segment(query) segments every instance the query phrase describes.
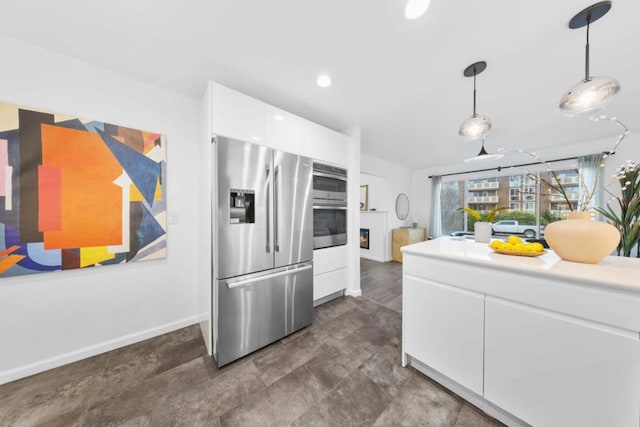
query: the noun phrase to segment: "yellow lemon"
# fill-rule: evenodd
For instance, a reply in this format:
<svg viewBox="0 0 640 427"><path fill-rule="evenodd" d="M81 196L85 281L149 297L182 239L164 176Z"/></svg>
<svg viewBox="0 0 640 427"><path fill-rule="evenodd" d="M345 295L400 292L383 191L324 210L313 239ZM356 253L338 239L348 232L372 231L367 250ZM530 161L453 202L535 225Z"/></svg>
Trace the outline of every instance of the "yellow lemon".
<svg viewBox="0 0 640 427"><path fill-rule="evenodd" d="M542 244L540 243L531 243L529 244L532 250L532 252L540 252L544 251L544 248Z"/></svg>
<svg viewBox="0 0 640 427"><path fill-rule="evenodd" d="M499 240L495 240L491 242L490 246L494 249L499 249L502 243L504 243Z"/></svg>
<svg viewBox="0 0 640 427"><path fill-rule="evenodd" d="M520 237L512 235L511 235L507 237L507 242L514 245L520 243L522 243L522 241Z"/></svg>

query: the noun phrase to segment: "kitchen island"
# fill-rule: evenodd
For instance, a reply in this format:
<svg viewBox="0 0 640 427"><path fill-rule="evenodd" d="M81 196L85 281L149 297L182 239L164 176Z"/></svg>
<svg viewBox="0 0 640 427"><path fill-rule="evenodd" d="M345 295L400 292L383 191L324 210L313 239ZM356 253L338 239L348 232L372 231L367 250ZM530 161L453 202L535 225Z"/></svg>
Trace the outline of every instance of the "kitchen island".
<svg viewBox="0 0 640 427"><path fill-rule="evenodd" d="M520 257L494 253L486 244L445 237L403 247L403 366L409 364L497 418L510 425L571 426L640 426L640 260L610 256L595 266L560 260L551 250L539 257Z"/></svg>

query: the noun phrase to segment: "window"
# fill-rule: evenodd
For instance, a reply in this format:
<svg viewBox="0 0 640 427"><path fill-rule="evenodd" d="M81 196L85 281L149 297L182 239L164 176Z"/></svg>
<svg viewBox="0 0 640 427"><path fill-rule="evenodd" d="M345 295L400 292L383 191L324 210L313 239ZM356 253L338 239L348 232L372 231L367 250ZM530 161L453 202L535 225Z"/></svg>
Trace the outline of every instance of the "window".
<svg viewBox="0 0 640 427"><path fill-rule="evenodd" d="M467 180L443 182L441 194L441 214L443 234L448 235L455 232L473 233L475 220L461 211L461 207L468 206L482 213L486 213L496 207L509 207L496 214L494 222L507 220L512 222L512 226L519 225L544 226L565 216L569 209L566 198L556 191L549 191L548 187L541 185L541 194L538 194L538 182L527 173L521 173L516 175ZM563 170L556 172L559 177L574 210L576 209L580 191L577 170ZM541 179L555 184L552 174L548 172L544 172L539 175Z"/></svg>

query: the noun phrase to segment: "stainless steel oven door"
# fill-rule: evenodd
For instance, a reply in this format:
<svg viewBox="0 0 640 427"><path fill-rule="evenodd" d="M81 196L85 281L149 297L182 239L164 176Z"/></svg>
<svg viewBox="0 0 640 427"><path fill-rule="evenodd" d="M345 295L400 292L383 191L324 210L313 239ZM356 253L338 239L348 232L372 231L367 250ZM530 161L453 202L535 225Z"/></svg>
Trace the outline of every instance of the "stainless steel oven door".
<svg viewBox="0 0 640 427"><path fill-rule="evenodd" d="M346 176L341 176L314 171L313 178L313 199L337 200L346 202L347 198L347 180Z"/></svg>
<svg viewBox="0 0 640 427"><path fill-rule="evenodd" d="M324 248L333 246L344 245L347 243L347 206L341 206L314 205L313 211L314 229L314 249Z"/></svg>

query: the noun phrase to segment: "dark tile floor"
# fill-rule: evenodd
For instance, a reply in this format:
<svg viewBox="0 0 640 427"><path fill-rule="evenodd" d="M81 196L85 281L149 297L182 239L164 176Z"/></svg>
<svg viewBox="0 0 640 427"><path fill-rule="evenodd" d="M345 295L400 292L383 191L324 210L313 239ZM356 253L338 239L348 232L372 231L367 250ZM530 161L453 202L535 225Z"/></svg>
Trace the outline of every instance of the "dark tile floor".
<svg viewBox="0 0 640 427"><path fill-rule="evenodd" d="M11 383L0 386L0 426L268 426L396 426L494 426L500 424L411 368L402 368L400 364L401 316L397 311L383 306L397 307L396 296L383 292L385 278L392 281L399 270L397 265L379 265L364 263L363 279L375 277L379 285L372 288L363 285L365 295L373 294L382 305L369 299L344 297L315 308L312 326L221 369L206 354L198 326L193 326ZM387 267L396 273L384 273Z"/></svg>
<svg viewBox="0 0 640 427"><path fill-rule="evenodd" d="M383 263L363 258L360 259L361 271L361 289L365 298L372 300L384 306L400 313L402 310L402 264L397 262L389 262Z"/></svg>

